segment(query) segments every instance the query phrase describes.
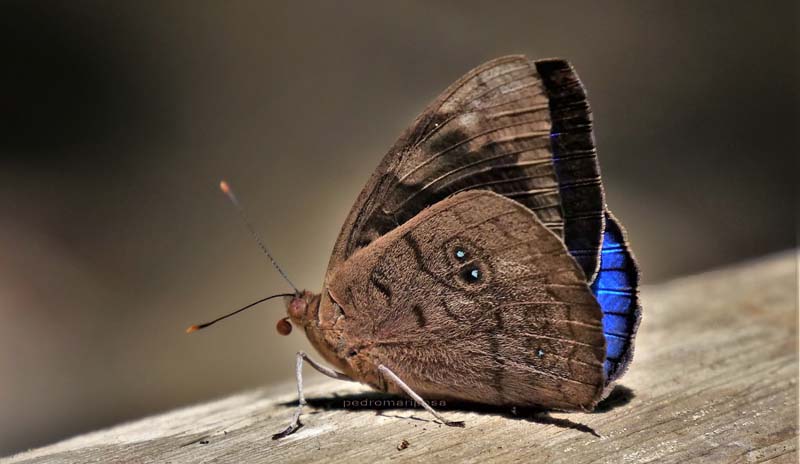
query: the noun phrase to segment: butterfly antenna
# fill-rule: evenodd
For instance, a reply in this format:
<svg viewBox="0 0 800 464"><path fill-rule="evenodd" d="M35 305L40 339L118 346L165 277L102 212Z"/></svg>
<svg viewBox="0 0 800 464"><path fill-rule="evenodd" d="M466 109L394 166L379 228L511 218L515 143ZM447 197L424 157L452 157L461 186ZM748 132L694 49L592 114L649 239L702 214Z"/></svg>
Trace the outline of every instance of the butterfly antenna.
<svg viewBox="0 0 800 464"><path fill-rule="evenodd" d="M189 326L186 330L186 334L191 333L203 329L229 317L230 317L254 306L274 298L281 297L290 297L295 296L295 294L288 293L284 294L273 295L261 299L245 306L230 313L208 322L201 324Z"/></svg>
<svg viewBox="0 0 800 464"><path fill-rule="evenodd" d="M297 287L293 284L286 274L278 264L264 244L260 237L255 231L234 193L227 182L223 180L220 183L220 189L229 199L235 207L249 232L255 240L262 251L269 259L273 265L286 282L292 287L296 294L301 294Z"/></svg>

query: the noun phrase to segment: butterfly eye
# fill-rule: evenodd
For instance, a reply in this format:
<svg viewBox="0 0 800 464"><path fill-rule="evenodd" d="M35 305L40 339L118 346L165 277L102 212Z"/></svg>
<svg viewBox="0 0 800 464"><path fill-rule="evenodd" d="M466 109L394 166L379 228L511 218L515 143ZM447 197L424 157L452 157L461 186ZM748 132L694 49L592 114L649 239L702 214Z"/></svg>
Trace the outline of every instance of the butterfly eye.
<svg viewBox="0 0 800 464"><path fill-rule="evenodd" d="M480 270L476 267L468 267L461 271L461 275L464 280L469 283L474 283L478 282L481 278L481 274Z"/></svg>

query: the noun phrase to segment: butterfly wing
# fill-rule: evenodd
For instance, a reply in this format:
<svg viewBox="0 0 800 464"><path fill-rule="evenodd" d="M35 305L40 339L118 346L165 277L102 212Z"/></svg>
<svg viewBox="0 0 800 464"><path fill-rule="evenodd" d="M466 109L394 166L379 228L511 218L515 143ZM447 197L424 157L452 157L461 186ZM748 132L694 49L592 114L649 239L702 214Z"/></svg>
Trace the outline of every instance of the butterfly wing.
<svg viewBox="0 0 800 464"><path fill-rule="evenodd" d="M633 353L634 339L641 317L641 310L638 293L639 275L638 268L627 242L623 228L610 212L606 211L606 217L599 270L591 289L599 303L603 313L602 323L607 347L605 370L607 382L612 382L622 376L632 359Z"/></svg>
<svg viewBox="0 0 800 464"><path fill-rule="evenodd" d="M509 56L490 61L468 73L448 88L423 112L388 152L358 198L343 226L328 268L328 277L337 265L388 232L400 226L426 208L457 192L474 189L487 189L513 199L530 209L546 227L561 236L591 282L596 271L603 228L603 195L593 140L590 112L583 87L573 69L563 60L528 61L524 56Z"/></svg>
<svg viewBox="0 0 800 464"><path fill-rule="evenodd" d="M430 207L357 252L334 271L327 292L342 307L344 340L362 340L361 355L369 358L370 365L384 364L424 398L447 398L496 404L534 405L562 409L592 409L604 390L605 341L601 323L602 313L585 280L585 276L560 239L528 207L493 192L477 190L459 193ZM378 382L377 388L387 387L387 382Z"/></svg>

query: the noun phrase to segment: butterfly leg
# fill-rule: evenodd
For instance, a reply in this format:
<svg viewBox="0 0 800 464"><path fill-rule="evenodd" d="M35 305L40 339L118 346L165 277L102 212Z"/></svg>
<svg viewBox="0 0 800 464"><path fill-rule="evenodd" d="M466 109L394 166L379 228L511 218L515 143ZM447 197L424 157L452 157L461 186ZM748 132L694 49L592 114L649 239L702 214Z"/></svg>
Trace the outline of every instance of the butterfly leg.
<svg viewBox="0 0 800 464"><path fill-rule="evenodd" d="M464 427L464 421L448 421L435 410L421 397L415 392L393 372L383 364L379 364L378 368L380 372L388 377L398 386L420 405L441 422L449 426Z"/></svg>
<svg viewBox="0 0 800 464"><path fill-rule="evenodd" d="M273 435L271 439L276 440L292 434L302 426L300 419L304 406L307 404L303 392L302 369L305 360L317 371L327 376L335 379L353 381L350 377L322 365L312 359L304 352L301 351L296 354L296 378L298 395L299 399L298 406L294 414L292 421L287 428L280 432Z"/></svg>

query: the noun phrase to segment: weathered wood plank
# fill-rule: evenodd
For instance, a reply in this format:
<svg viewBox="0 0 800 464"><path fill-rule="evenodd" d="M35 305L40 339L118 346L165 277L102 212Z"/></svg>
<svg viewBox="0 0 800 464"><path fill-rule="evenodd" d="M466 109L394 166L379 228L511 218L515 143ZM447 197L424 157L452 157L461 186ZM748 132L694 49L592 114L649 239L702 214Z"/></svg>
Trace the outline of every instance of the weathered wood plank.
<svg viewBox="0 0 800 464"><path fill-rule="evenodd" d="M467 421L466 429L444 427L434 423L424 411L375 405L388 399L353 384L331 381L310 386L307 393L316 407L304 419L305 427L285 440L272 441L269 436L283 427L290 417L295 396L293 386L254 391L95 432L4 459L6 463L72 462L360 462L418 460L480 462L514 461L563 463L728 462L797 462L798 408L797 254L789 253L745 265L671 282L644 290L644 314L634 364L611 399L593 414L521 412L517 417L507 411L461 406L444 410L450 419ZM344 406L348 399L372 404ZM409 443L405 449L397 449L404 439Z"/></svg>

